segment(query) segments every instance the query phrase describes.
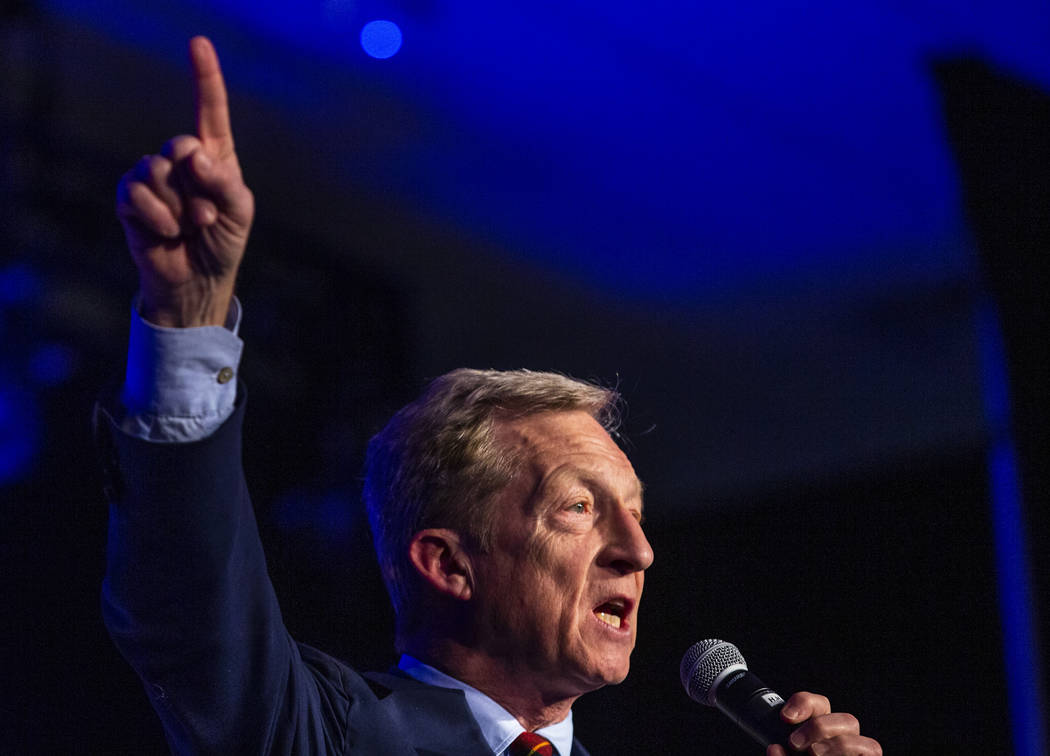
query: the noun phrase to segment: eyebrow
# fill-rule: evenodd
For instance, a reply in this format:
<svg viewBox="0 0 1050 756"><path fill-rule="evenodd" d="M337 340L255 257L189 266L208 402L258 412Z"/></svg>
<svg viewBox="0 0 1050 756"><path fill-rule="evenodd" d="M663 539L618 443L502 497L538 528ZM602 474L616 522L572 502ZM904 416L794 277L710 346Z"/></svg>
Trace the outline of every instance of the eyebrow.
<svg viewBox="0 0 1050 756"><path fill-rule="evenodd" d="M558 472L551 478L544 478L532 493L532 497L536 497L549 486L551 482L569 475L575 480L590 485L603 482L604 479L582 468L572 466ZM636 474L634 478L635 483L626 499L638 498L638 512L644 511L644 495L646 487L643 481Z"/></svg>

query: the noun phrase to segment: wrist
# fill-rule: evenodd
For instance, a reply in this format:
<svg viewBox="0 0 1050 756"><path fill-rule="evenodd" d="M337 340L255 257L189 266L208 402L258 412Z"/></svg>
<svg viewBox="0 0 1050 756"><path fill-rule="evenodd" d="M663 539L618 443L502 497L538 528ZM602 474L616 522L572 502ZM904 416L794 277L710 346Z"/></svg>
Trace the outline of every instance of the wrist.
<svg viewBox="0 0 1050 756"><path fill-rule="evenodd" d="M233 299L233 285L203 284L190 283L175 291L165 295L159 295L145 286L142 287L139 302L139 314L145 320L154 325L169 328L184 328L225 325Z"/></svg>

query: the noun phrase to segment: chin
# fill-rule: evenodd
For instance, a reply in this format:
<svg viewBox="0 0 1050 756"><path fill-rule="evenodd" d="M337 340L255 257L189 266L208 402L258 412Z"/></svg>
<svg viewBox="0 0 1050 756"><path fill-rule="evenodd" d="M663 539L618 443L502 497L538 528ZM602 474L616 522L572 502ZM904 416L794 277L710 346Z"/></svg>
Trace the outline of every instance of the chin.
<svg viewBox="0 0 1050 756"><path fill-rule="evenodd" d="M593 682L593 690L608 685L614 685L622 683L628 675L630 666L629 660L610 659L599 665L589 677Z"/></svg>
<svg viewBox="0 0 1050 756"><path fill-rule="evenodd" d="M607 680L606 684L620 684L625 680L629 673L629 663L625 663L622 667L611 674Z"/></svg>

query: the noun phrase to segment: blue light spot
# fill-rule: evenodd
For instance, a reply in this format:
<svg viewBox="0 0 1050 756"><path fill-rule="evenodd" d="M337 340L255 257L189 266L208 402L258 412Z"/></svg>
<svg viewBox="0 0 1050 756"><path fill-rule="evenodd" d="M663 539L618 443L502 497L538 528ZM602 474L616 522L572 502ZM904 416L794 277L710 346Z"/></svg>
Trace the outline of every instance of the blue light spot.
<svg viewBox="0 0 1050 756"><path fill-rule="evenodd" d="M379 59L390 58L400 50L402 42L402 34L400 29L394 22L383 20L376 20L365 24L361 31L360 41L365 52L372 57Z"/></svg>
<svg viewBox="0 0 1050 756"><path fill-rule="evenodd" d="M42 285L39 274L26 264L22 263L15 263L0 270L0 305L7 304L12 305L25 303L31 301L41 295Z"/></svg>
<svg viewBox="0 0 1050 756"><path fill-rule="evenodd" d="M66 381L72 373L75 360L73 350L68 346L61 344L45 344L37 349L30 359L29 365L30 375L38 385L49 387L56 386Z"/></svg>
<svg viewBox="0 0 1050 756"><path fill-rule="evenodd" d="M350 504L354 497L348 492L340 490L312 491L301 489L295 489L285 493L277 500L272 511L272 516L276 525L283 530L291 532L308 532L322 542L335 546L345 542L352 533L354 525L352 508Z"/></svg>
<svg viewBox="0 0 1050 756"><path fill-rule="evenodd" d="M0 382L0 486L17 481L27 473L40 449L41 424L33 397L16 385Z"/></svg>
<svg viewBox="0 0 1050 756"><path fill-rule="evenodd" d="M1010 390L1006 352L997 310L991 300L980 303L977 313L977 333L982 372L982 385L986 419L991 434L988 462L1004 650L1004 666L1007 679L1008 702L1015 753L1021 756L1044 754L1046 728L1041 709L1044 693L1037 671L1041 668L1024 520L1024 504L1015 446L1012 435Z"/></svg>

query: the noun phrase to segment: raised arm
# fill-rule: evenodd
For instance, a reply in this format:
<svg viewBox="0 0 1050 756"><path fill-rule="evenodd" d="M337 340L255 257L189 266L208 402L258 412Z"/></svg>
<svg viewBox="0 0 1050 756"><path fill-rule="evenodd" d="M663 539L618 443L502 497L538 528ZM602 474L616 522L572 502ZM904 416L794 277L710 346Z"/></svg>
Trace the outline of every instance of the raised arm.
<svg viewBox="0 0 1050 756"><path fill-rule="evenodd" d="M180 135L168 141L158 154L144 156L118 183L116 212L123 226L129 249L140 275L140 313L153 324L171 327L223 325L232 298L237 272L244 253L254 213L254 197L243 180L234 145L225 86L217 56L210 40L198 36L189 41L196 114L196 135Z"/></svg>
<svg viewBox="0 0 1050 756"><path fill-rule="evenodd" d="M315 753L345 732L349 698L342 688L343 667L315 652L308 662L286 631L269 577L241 464L241 405L209 432L175 433L166 425L157 436L116 423L101 406L96 421L110 504L107 570L102 592L102 615L114 641L141 678L176 753ZM253 198L242 179L232 139L224 84L215 52L209 40L197 36L190 44L198 133L172 138L157 155L145 156L119 183L117 209L141 283L140 313L153 324L179 329L224 324L253 216ZM185 420L209 389L234 387L228 372L209 364L208 343L236 338L222 329L174 330L149 328L133 324L129 377L123 397L126 411L146 424L161 419Z"/></svg>

